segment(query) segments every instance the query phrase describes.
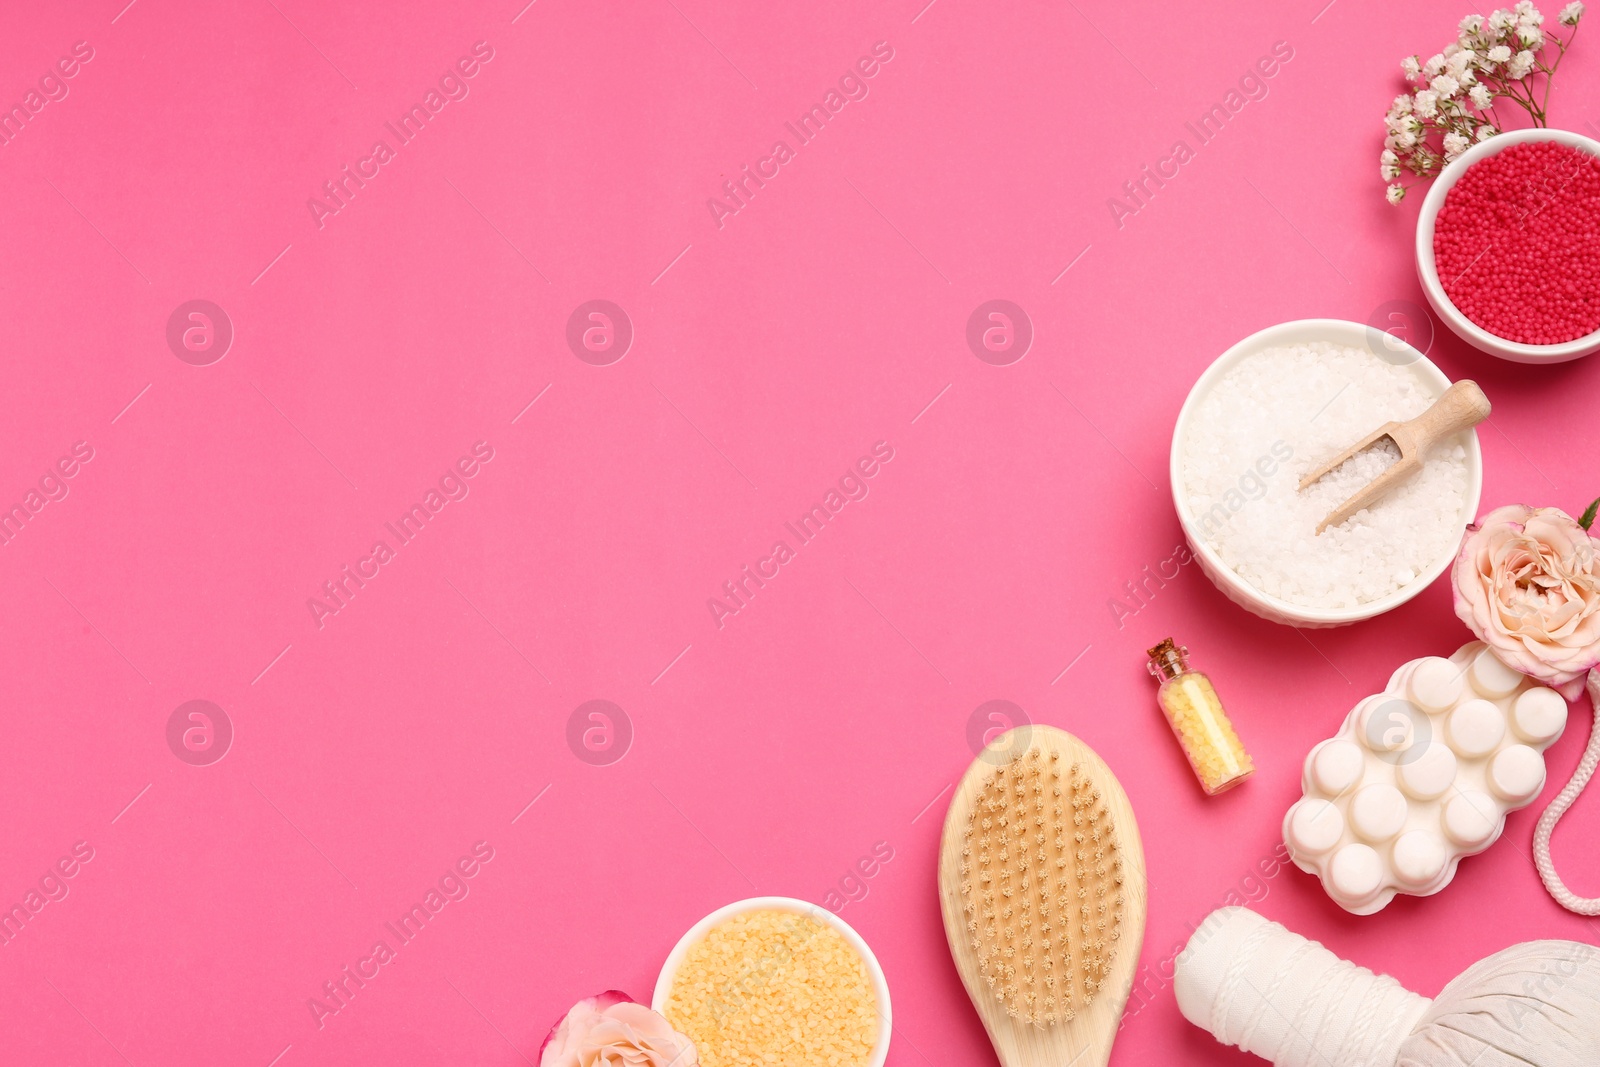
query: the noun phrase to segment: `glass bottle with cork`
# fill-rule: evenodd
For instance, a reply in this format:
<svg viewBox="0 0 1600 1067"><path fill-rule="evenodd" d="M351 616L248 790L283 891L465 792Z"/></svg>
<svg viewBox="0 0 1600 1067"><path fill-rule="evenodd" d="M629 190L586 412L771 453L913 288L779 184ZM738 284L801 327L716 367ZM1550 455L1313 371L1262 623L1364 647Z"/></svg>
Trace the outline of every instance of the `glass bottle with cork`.
<svg viewBox="0 0 1600 1067"><path fill-rule="evenodd" d="M1157 698L1206 795L1215 795L1238 785L1254 772L1253 762L1240 741L1209 678L1203 673L1191 669L1187 662L1188 649L1167 638L1147 651L1149 672L1162 683Z"/></svg>

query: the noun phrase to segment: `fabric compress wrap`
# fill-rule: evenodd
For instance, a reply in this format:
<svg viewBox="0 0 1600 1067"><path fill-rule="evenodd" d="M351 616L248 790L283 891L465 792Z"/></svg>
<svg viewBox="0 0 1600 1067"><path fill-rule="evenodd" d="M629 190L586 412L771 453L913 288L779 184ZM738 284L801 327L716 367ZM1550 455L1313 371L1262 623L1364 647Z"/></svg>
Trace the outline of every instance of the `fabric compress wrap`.
<svg viewBox="0 0 1600 1067"><path fill-rule="evenodd" d="M1227 1044L1235 1045L1284 1067L1592 1067L1600 1061L1600 948L1573 941L1535 941L1512 946L1469 967L1432 1001L1404 989L1397 981L1338 958L1326 948L1240 907L1215 911L1196 932L1176 963L1175 994L1183 1015Z"/></svg>

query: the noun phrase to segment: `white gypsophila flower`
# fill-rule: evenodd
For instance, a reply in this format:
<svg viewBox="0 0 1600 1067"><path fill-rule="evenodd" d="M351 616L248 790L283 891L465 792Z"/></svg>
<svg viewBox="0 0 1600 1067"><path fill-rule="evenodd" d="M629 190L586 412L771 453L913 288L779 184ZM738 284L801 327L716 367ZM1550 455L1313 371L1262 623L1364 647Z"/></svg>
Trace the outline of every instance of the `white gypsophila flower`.
<svg viewBox="0 0 1600 1067"><path fill-rule="evenodd" d="M1485 141L1496 134L1497 130L1491 125L1486 124L1479 127L1476 133L1476 140L1479 142Z"/></svg>
<svg viewBox="0 0 1600 1067"><path fill-rule="evenodd" d="M1543 24L1544 16L1532 3L1522 2L1516 6L1516 12L1519 24L1537 26Z"/></svg>
<svg viewBox="0 0 1600 1067"><path fill-rule="evenodd" d="M1486 58L1490 64L1502 64L1508 62L1512 56L1512 51L1507 45L1498 45L1489 49L1486 54Z"/></svg>
<svg viewBox="0 0 1600 1067"><path fill-rule="evenodd" d="M1446 161L1453 160L1466 150L1469 145L1468 139L1460 133L1448 133L1443 140L1443 147Z"/></svg>
<svg viewBox="0 0 1600 1067"><path fill-rule="evenodd" d="M1386 190L1386 198L1389 204L1394 205L1399 204L1404 197L1406 192L1405 187L1397 183L1389 185Z"/></svg>
<svg viewBox="0 0 1600 1067"><path fill-rule="evenodd" d="M1412 109L1412 99L1409 94L1401 94L1396 97L1392 105L1390 113L1396 115L1406 115L1410 113Z"/></svg>
<svg viewBox="0 0 1600 1067"><path fill-rule="evenodd" d="M1399 176L1401 171L1396 153L1386 148L1380 155L1380 173L1383 180L1389 181Z"/></svg>
<svg viewBox="0 0 1600 1067"><path fill-rule="evenodd" d="M1514 14L1505 10L1498 10L1491 15L1489 22L1490 29L1497 35L1502 37L1516 25L1517 20Z"/></svg>
<svg viewBox="0 0 1600 1067"><path fill-rule="evenodd" d="M1405 152L1418 143L1419 137L1416 131L1408 129L1396 129L1385 137L1384 144L1385 148L1401 153Z"/></svg>
<svg viewBox="0 0 1600 1067"><path fill-rule="evenodd" d="M1432 89L1419 91L1415 96L1414 101L1415 113L1423 118L1429 118L1437 113L1437 107L1438 97L1436 92Z"/></svg>
<svg viewBox="0 0 1600 1067"><path fill-rule="evenodd" d="M1536 25L1519 25L1517 32L1518 39L1525 48L1537 50L1544 45L1544 32Z"/></svg>
<svg viewBox="0 0 1600 1067"><path fill-rule="evenodd" d="M1477 56L1476 52L1471 50L1463 50L1448 58L1444 72L1460 80L1463 74L1469 72Z"/></svg>
<svg viewBox="0 0 1600 1067"><path fill-rule="evenodd" d="M1478 110L1485 110L1493 105L1494 96L1486 86L1480 84L1472 87L1469 94L1473 104Z"/></svg>
<svg viewBox="0 0 1600 1067"><path fill-rule="evenodd" d="M1403 73L1409 78L1415 79L1420 75L1421 67L1420 58L1416 55L1412 55L1404 58L1401 63Z"/></svg>
<svg viewBox="0 0 1600 1067"><path fill-rule="evenodd" d="M1441 55L1447 60L1454 56L1462 50L1462 45L1458 42L1453 42L1445 47L1442 51Z"/></svg>
<svg viewBox="0 0 1600 1067"><path fill-rule="evenodd" d="M1473 14L1462 19L1458 27L1461 39L1465 43L1474 43L1482 33L1485 22L1481 15Z"/></svg>
<svg viewBox="0 0 1600 1067"><path fill-rule="evenodd" d="M1425 63L1422 69L1423 74L1427 80L1431 80L1442 72L1447 59L1441 54L1436 54Z"/></svg>
<svg viewBox="0 0 1600 1067"><path fill-rule="evenodd" d="M1563 8L1558 15L1558 21L1565 26L1575 26L1583 15L1585 8L1583 3L1576 0Z"/></svg>
<svg viewBox="0 0 1600 1067"><path fill-rule="evenodd" d="M1534 54L1528 50L1523 50L1513 56L1507 68L1507 73L1513 80L1522 80L1534 68Z"/></svg>
<svg viewBox="0 0 1600 1067"><path fill-rule="evenodd" d="M1442 74L1431 81L1430 86L1439 97L1446 98L1455 96L1461 89L1459 81L1455 78L1447 74Z"/></svg>

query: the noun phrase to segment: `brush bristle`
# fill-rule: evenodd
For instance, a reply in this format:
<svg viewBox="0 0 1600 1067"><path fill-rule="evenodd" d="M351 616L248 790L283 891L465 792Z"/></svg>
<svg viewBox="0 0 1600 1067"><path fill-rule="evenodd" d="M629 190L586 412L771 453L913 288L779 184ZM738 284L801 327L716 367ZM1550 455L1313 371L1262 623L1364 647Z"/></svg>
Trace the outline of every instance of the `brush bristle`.
<svg viewBox="0 0 1600 1067"><path fill-rule="evenodd" d="M969 944L978 957L980 971L1011 1016L1042 1027L1070 1020L1091 1003L1108 974L1119 937L1123 903L1121 859L1114 829L1101 794L1079 764L1065 765L1058 752L1032 749L991 773L983 783L963 834L960 886Z"/></svg>

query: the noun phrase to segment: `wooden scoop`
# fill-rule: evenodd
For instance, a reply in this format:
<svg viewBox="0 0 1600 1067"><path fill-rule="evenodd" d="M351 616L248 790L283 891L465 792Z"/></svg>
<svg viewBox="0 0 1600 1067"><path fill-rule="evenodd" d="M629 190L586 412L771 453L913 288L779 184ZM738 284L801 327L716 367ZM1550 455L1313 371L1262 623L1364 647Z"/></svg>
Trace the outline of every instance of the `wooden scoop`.
<svg viewBox="0 0 1600 1067"><path fill-rule="evenodd" d="M1316 529L1317 534L1343 522L1362 509L1370 507L1402 481L1421 469L1423 456L1432 445L1443 438L1476 425L1488 417L1492 406L1479 386L1471 380L1461 380L1454 383L1422 414L1408 421L1387 423L1302 479L1298 488L1302 491L1356 455L1387 436L1401 453L1398 460L1328 515Z"/></svg>
<svg viewBox="0 0 1600 1067"><path fill-rule="evenodd" d="M983 750L957 785L945 820L939 862L940 903L952 958L1003 1067L1106 1067L1138 962L1146 919L1146 881L1141 837L1125 792L1102 759L1073 735L1049 726L1025 725L1004 733Z"/></svg>

